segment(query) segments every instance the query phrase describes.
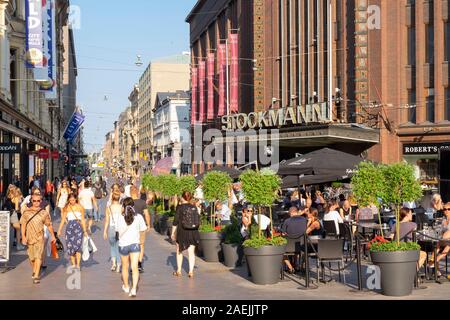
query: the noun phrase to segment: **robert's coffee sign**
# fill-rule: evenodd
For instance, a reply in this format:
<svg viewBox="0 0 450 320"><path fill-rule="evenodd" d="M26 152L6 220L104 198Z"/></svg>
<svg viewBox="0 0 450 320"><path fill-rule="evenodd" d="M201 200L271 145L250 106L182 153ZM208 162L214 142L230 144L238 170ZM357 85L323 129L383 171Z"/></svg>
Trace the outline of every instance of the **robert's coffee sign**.
<svg viewBox="0 0 450 320"><path fill-rule="evenodd" d="M0 143L0 154L12 154L21 153L21 146L22 145L18 144Z"/></svg>
<svg viewBox="0 0 450 320"><path fill-rule="evenodd" d="M277 127L283 127L293 125L297 125L313 123L324 123L329 122L329 111L327 103L316 104L278 109L272 109L261 112L254 112L247 114L236 114L222 117L222 130L235 130L258 129Z"/></svg>
<svg viewBox="0 0 450 320"><path fill-rule="evenodd" d="M403 154L406 155L436 155L438 154L440 149L443 149L450 150L450 143L427 143L425 144L405 144L403 147Z"/></svg>

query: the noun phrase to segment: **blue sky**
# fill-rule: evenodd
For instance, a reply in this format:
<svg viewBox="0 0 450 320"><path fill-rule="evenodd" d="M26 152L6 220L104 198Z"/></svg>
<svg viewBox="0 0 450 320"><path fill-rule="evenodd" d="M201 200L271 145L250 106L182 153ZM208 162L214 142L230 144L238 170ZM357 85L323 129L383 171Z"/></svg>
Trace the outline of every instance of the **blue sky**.
<svg viewBox="0 0 450 320"><path fill-rule="evenodd" d="M126 2L114 0L72 0L71 4L79 7L81 13L80 22L80 28L74 30L76 55L79 68L77 82L77 101L86 115L86 121L84 125L85 148L87 152L100 150L104 142L105 134L113 128L113 123L121 112L129 105L128 97L133 87L138 81L141 74L152 59L178 54L184 51L189 51L189 26L184 20L197 1L193 0L131 0ZM143 67L138 68L135 64L137 53L142 56Z"/></svg>

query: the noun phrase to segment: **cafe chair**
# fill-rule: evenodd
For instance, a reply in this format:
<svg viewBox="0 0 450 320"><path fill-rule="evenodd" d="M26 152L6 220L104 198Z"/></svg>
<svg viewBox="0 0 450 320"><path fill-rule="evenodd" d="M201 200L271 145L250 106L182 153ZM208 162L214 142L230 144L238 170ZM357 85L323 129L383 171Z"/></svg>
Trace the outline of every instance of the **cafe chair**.
<svg viewBox="0 0 450 320"><path fill-rule="evenodd" d="M296 238L292 238L286 237L286 239L288 242L286 248L285 254L283 255L289 259L290 257L294 257L297 255L301 254L302 250L302 248L304 245L304 235L299 236L301 237ZM281 279L284 280L285 276L285 269L284 262L282 263L281 274Z"/></svg>
<svg viewBox="0 0 450 320"><path fill-rule="evenodd" d="M352 227L347 223L339 223L340 234L340 238L344 240L344 243L343 247L345 255L345 259L347 263L348 257L352 258L352 254L354 251L354 244L355 246L354 236L352 231Z"/></svg>
<svg viewBox="0 0 450 320"><path fill-rule="evenodd" d="M338 237L339 235L337 230L336 229L336 225L335 221L323 221L323 227L325 231L326 235L326 237Z"/></svg>
<svg viewBox="0 0 450 320"><path fill-rule="evenodd" d="M341 282L341 269L345 266L344 259L344 254L343 247L344 239L318 239L317 254L317 275L319 272L319 266L321 267L322 279L324 282L324 263L329 263L330 274L330 278L332 277L331 272L331 263L338 263L339 282ZM345 276L345 272L343 272L343 276L344 284L346 283Z"/></svg>

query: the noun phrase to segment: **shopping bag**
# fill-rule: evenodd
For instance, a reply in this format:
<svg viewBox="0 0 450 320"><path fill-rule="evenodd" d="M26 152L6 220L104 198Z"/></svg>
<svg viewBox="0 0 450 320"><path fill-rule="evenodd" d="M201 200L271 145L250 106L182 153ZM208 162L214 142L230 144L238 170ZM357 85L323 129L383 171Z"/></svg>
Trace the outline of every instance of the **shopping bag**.
<svg viewBox="0 0 450 320"><path fill-rule="evenodd" d="M88 237L84 237L83 239L82 256L82 260L84 261L88 261L90 256L89 247L89 239Z"/></svg>
<svg viewBox="0 0 450 320"><path fill-rule="evenodd" d="M93 240L91 240L93 239L89 237L89 246L90 250L88 250L92 253L94 253L98 251L98 250Z"/></svg>
<svg viewBox="0 0 450 320"><path fill-rule="evenodd" d="M54 260L58 260L59 258L58 250L56 244L56 242L51 242L51 256Z"/></svg>

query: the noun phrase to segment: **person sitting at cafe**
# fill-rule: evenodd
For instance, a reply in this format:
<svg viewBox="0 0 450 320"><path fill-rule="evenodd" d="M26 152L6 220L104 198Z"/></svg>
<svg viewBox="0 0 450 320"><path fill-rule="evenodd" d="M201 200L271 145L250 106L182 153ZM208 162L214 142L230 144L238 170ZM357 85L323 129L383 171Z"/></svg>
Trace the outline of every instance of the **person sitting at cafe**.
<svg viewBox="0 0 450 320"><path fill-rule="evenodd" d="M449 240L450 238L450 202L447 202L443 207L444 219L442 223L442 228L443 234L442 239L445 240ZM441 247L438 251L438 255L436 259L437 260L437 264L439 267L439 261L441 260L449 254L450 250L450 246L447 245L442 248ZM430 262L429 261L429 266L430 268L434 268L434 256Z"/></svg>
<svg viewBox="0 0 450 320"><path fill-rule="evenodd" d="M244 206L242 213L242 219L241 234L244 240L250 239L252 235L258 232L259 219L261 219L261 226L259 229L267 234L270 226L270 219L266 216L262 214L253 215L254 209L252 205Z"/></svg>
<svg viewBox="0 0 450 320"><path fill-rule="evenodd" d="M344 200L341 207L339 209L339 213L342 219L346 221L352 221L353 219L352 212L352 208L349 201L348 200Z"/></svg>
<svg viewBox="0 0 450 320"><path fill-rule="evenodd" d="M321 237L323 233L322 225L321 224L319 218L318 220L319 213L317 209L315 208L311 208L307 214L308 221L307 224L307 231L306 231L309 236L313 236L315 237L319 236Z"/></svg>
<svg viewBox="0 0 450 320"><path fill-rule="evenodd" d="M298 239L304 235L306 231L307 227L307 219L300 214L300 213L304 211L304 208L301 208L301 211L295 207L290 207L289 214L290 218L284 221L281 227L281 232L283 236L292 239ZM289 257L285 257L284 261L290 273L293 274L295 270L288 258ZM298 258L298 255L295 256Z"/></svg>
<svg viewBox="0 0 450 320"><path fill-rule="evenodd" d="M225 205L220 201L217 201L216 204L216 218L220 219L219 220L221 225L223 226L231 224L231 210L229 206Z"/></svg>
<svg viewBox="0 0 450 320"><path fill-rule="evenodd" d="M400 241L405 242L411 242L413 239L413 232L417 230L417 224L411 221L413 220L412 210L408 208L404 207L400 210ZM418 266L419 268L423 266L426 260L427 255L425 251L420 251L420 255L419 262ZM397 226L396 224L391 227L389 238L393 241L396 241L396 236Z"/></svg>
<svg viewBox="0 0 450 320"><path fill-rule="evenodd" d="M343 219L337 210L338 210L339 206L336 200L332 200L328 202L326 210L326 214L324 216L323 221L334 221L335 223L336 230L336 234L339 235L339 223L344 223Z"/></svg>

